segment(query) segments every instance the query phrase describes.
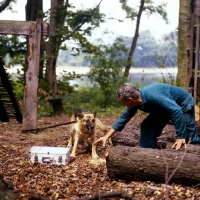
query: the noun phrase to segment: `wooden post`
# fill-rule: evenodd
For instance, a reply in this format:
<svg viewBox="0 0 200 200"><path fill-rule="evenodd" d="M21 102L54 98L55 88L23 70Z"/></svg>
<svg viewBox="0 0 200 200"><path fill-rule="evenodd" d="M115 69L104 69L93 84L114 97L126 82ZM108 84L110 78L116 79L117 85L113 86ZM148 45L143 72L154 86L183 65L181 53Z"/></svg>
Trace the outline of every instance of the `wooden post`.
<svg viewBox="0 0 200 200"><path fill-rule="evenodd" d="M24 91L24 105L23 116L22 131L27 130L36 129L37 127L37 114L38 98L37 91L38 93L39 72L40 49L41 34L42 26L41 20L37 20L36 24L32 24L30 27L30 32L28 40L29 40L28 47L28 68L25 75L26 79L26 85Z"/></svg>
<svg viewBox="0 0 200 200"><path fill-rule="evenodd" d="M196 36L196 46L195 59L195 63L194 78L194 101L196 105L197 103L197 78L198 74L199 62L199 28L200 24L199 26L199 21L197 17L197 21Z"/></svg>
<svg viewBox="0 0 200 200"><path fill-rule="evenodd" d="M38 97L37 92L38 92L39 70L40 49L40 45L41 37L44 36L48 36L48 25L47 23L43 23L39 20L35 21L18 21L4 20L0 20L0 34L26 35L27 35L29 39L28 50L28 69L26 73L26 84L24 92L24 106L23 115L22 128L22 132L28 130L36 129L37 127L37 115ZM32 131L28 131L31 132L37 132L34 130Z"/></svg>
<svg viewBox="0 0 200 200"><path fill-rule="evenodd" d="M191 25L190 40L190 45L191 43L190 50L190 56L188 74L189 72L189 86L188 90L191 94L193 96L194 89L192 83L193 69L193 65L194 49L193 43L194 39L194 15L192 12L191 17Z"/></svg>

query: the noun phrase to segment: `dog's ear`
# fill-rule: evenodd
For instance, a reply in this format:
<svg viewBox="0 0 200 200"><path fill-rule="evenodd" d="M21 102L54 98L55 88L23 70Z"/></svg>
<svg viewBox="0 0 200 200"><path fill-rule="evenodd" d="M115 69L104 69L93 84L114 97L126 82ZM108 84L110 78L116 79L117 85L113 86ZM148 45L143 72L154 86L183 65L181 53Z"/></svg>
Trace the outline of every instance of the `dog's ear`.
<svg viewBox="0 0 200 200"><path fill-rule="evenodd" d="M96 117L97 111L96 109L93 113L94 117Z"/></svg>
<svg viewBox="0 0 200 200"><path fill-rule="evenodd" d="M78 110L76 113L75 111L75 116L79 118L80 119L82 119L84 115L80 112Z"/></svg>

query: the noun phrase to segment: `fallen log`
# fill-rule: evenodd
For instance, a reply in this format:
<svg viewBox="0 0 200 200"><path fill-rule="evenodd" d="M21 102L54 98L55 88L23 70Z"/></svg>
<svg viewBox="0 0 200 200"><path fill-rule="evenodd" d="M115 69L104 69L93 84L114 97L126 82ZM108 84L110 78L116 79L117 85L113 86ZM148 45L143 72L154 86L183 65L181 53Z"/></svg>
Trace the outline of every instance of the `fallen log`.
<svg viewBox="0 0 200 200"><path fill-rule="evenodd" d="M194 153L187 152L187 150L178 151L174 150L164 150L152 149L136 147L118 146L114 146L108 150L108 154L106 158L106 162L108 175L111 179L119 179L129 181L152 181L156 183L175 183L185 185L195 185L200 183L200 154L198 153L192 154Z"/></svg>
<svg viewBox="0 0 200 200"><path fill-rule="evenodd" d="M78 200L94 200L105 199L118 198L122 198L126 200L137 200L137 198L133 197L125 192L126 191L113 191L115 192L111 192L101 193L95 194L91 196L87 196L77 199Z"/></svg>
<svg viewBox="0 0 200 200"><path fill-rule="evenodd" d="M49 198L43 197L33 194L29 199L30 200L51 200Z"/></svg>
<svg viewBox="0 0 200 200"><path fill-rule="evenodd" d="M188 153L199 154L200 156L200 145L199 144L197 145L191 144L187 144L187 150L186 148L187 152ZM172 150L172 147L174 143L167 143L167 144L164 150ZM184 150L185 149L183 145L181 148L181 150Z"/></svg>
<svg viewBox="0 0 200 200"><path fill-rule="evenodd" d="M116 132L115 135L113 135L111 139L114 146L120 145L123 146L127 146L134 147L139 146L140 132L140 126L136 125L133 123L131 124L127 124L121 132ZM166 125L162 132L162 133L158 139L157 147L160 149L170 148L170 145L174 143L176 140L176 134L175 129L173 125ZM196 125L198 133L200 133L200 124L198 123L196 123Z"/></svg>

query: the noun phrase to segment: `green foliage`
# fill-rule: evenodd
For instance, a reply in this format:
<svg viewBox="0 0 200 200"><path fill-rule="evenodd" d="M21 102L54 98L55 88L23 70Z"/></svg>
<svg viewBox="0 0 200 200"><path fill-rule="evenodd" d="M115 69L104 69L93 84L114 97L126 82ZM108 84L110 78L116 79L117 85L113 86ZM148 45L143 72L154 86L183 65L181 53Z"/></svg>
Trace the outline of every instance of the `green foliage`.
<svg viewBox="0 0 200 200"><path fill-rule="evenodd" d="M50 116L54 114L54 113L53 109L51 105L48 101L43 99L39 99L38 102L38 117L46 116Z"/></svg>
<svg viewBox="0 0 200 200"><path fill-rule="evenodd" d="M77 10L74 14L72 11L71 16L71 18L68 18L67 21L68 25L74 30L79 30L83 33L82 34L91 36L92 30L97 27L99 27L100 22L104 22L104 18L103 20L104 15L99 12L100 11L98 6L95 8L83 10ZM84 24L88 24L88 26L84 28L83 27Z"/></svg>
<svg viewBox="0 0 200 200"><path fill-rule="evenodd" d="M9 65L23 64L24 62L25 57L24 56L26 52L26 42L22 39L24 38L19 36L13 35L12 36L6 35L0 35L0 43L1 47L0 50L0 54L4 60L5 59L7 55L9 57L8 64Z"/></svg>
<svg viewBox="0 0 200 200"><path fill-rule="evenodd" d="M115 95L115 91L112 91L111 95L110 93L110 99L109 103L106 108L105 110L104 106L102 109L102 102L104 99L104 95L98 86L94 85L95 86L83 86L78 88L78 90L77 90L72 93L66 93L63 100L63 103L66 113L71 114L76 110L76 109L81 108L87 109L92 111L96 109L97 109L98 113L102 113L102 114L106 112L106 114L112 114L116 113L124 108L124 106L117 101Z"/></svg>
<svg viewBox="0 0 200 200"><path fill-rule="evenodd" d="M89 73L88 76L91 81L92 82L99 85L100 91L103 95L103 99L101 101L101 106L105 108L106 108L111 98L110 98L113 91L115 91L119 85L126 81L123 75L123 68L126 62L121 59L122 55L127 53L127 49L123 42L122 38L117 38L113 44L112 46L100 45L100 49L101 49L99 53L92 56L88 56L87 55L86 60L91 63L91 68Z"/></svg>
<svg viewBox="0 0 200 200"><path fill-rule="evenodd" d="M59 91L64 91L64 93L66 92L71 93L75 90L74 89L78 87L78 85L76 84L72 85L71 87L70 82L70 81L79 78L77 79L82 79L80 78L84 75L80 74L76 74L75 72L70 73L72 72L68 72L64 70L63 71L62 75L61 73L61 77L57 82L57 86Z"/></svg>
<svg viewBox="0 0 200 200"><path fill-rule="evenodd" d="M159 14L163 19L164 20L167 22L168 22L167 16L167 12L166 12L165 8L167 4L166 3L162 3L156 6L154 6L155 3L151 0L149 0L145 2L145 10L148 16L150 16L152 14Z"/></svg>
<svg viewBox="0 0 200 200"><path fill-rule="evenodd" d="M24 84L19 78L17 79L13 79L12 82L13 89L18 99L19 100L23 100L24 90Z"/></svg>
<svg viewBox="0 0 200 200"><path fill-rule="evenodd" d="M164 3L162 3L156 6L155 5L154 1L150 0L146 0L144 6L144 10L149 17L152 14L159 14L166 22L168 21L167 18L167 12L165 10L166 4ZM138 11L130 6L128 4L129 1L127 0L120 0L121 6L121 7L126 13L126 17L132 19L130 20L135 20L136 16L137 18Z"/></svg>
<svg viewBox="0 0 200 200"><path fill-rule="evenodd" d="M126 13L127 18L130 18L131 20L135 20L135 19L137 16L137 10L129 6L128 5L128 1L126 0L120 0L120 3L123 5L121 7Z"/></svg>
<svg viewBox="0 0 200 200"><path fill-rule="evenodd" d="M177 65L177 40L175 36L177 32L174 32L170 34L163 37L163 39L159 40L154 37L151 33L150 31L142 31L141 33L140 31L140 35L138 38L136 49L135 48L133 59L134 63L134 67L141 67L145 68L154 67L158 67L157 62L156 64L155 60L151 57L156 54L162 55L166 54L165 52L168 46L170 47L170 51L167 53L167 57L166 58L168 63L166 67L176 67ZM59 54L59 64L70 66L90 66L90 62L89 64L84 58L86 54L81 53L77 56L73 56L71 55L69 50L65 51L61 50ZM130 37L125 37L127 38L123 38L126 49L131 47L132 38ZM121 60L125 61L127 58L127 54L123 53L121 56Z"/></svg>
<svg viewBox="0 0 200 200"><path fill-rule="evenodd" d="M56 31L54 35L56 38L58 49L66 50L69 48L65 42L66 41L70 41L70 43L74 43L74 44L71 48L71 54L75 56L80 54L79 53L81 52L90 53L98 50L95 45L89 42L86 36L91 36L92 32L95 28L99 27L100 23L104 22L103 18L104 14L100 13L99 7L98 5L94 8L77 10L73 5L73 3L69 5L68 1L63 3L59 2L58 4L57 11L57 22ZM48 20L51 13L49 11L45 13L45 20Z"/></svg>

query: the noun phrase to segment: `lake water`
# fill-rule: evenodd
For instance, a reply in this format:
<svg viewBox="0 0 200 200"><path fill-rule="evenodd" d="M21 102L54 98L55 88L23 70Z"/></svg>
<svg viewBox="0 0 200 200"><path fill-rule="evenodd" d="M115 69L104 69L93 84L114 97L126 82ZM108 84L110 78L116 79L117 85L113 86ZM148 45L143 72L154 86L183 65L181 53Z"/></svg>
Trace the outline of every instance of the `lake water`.
<svg viewBox="0 0 200 200"><path fill-rule="evenodd" d="M177 72L177 68L175 67L173 68L131 68L129 72L129 82L134 83L138 83L142 84L156 82L160 81L161 83L164 79L167 80L176 80ZM89 72L90 68L88 67L78 67L64 66L60 66L62 67L57 67L56 71L58 79L63 71L63 70L67 72L73 72L73 71L77 74L86 74ZM83 80L77 79L69 82L72 84L86 85L90 84L89 85L91 84L88 79L89 78L83 77ZM15 74L17 68L20 69L20 66L16 66L16 67L6 70L9 72L7 73Z"/></svg>
<svg viewBox="0 0 200 200"><path fill-rule="evenodd" d="M177 72L177 68L173 67L175 68L131 68L129 72L129 82L134 83L138 83L142 84L156 82L166 80L176 80ZM57 70L57 76L59 77L63 70L67 71L68 72L73 72L73 71L77 74L86 74L89 72L90 68L88 67L70 67L65 66L61 67L58 67ZM82 82L80 79L78 79L71 81L70 80L71 84L77 83L78 84L85 85L90 84L89 80L85 77L84 77Z"/></svg>

